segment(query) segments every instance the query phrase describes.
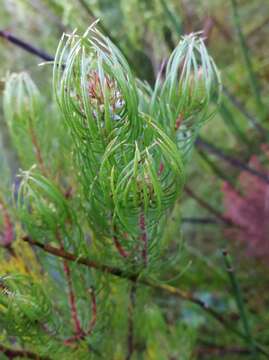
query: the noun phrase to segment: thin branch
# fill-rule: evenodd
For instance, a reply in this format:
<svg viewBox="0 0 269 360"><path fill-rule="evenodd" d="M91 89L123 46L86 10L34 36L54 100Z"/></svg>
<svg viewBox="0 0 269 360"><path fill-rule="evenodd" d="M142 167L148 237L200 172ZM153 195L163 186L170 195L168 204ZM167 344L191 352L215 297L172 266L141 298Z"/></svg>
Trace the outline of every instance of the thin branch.
<svg viewBox="0 0 269 360"><path fill-rule="evenodd" d="M75 334L74 336L70 337L64 341L64 344L68 346L73 346L73 344L78 342L84 340L86 336L90 336L92 333L96 324L97 318L97 308L96 297L95 293L93 289L89 289L88 291L91 297L91 309L92 315L88 330L86 332L81 329L80 333ZM97 351L91 348L95 353Z"/></svg>
<svg viewBox="0 0 269 360"><path fill-rule="evenodd" d="M124 248L121 244L117 236L115 235L117 232L117 231L115 224L113 228L114 234L112 237L112 239L116 249L120 255L124 258L126 258L130 255Z"/></svg>
<svg viewBox="0 0 269 360"><path fill-rule="evenodd" d="M69 265L67 261L65 259L63 262L64 268L64 272L66 276L68 288L69 303L70 305L72 319L73 319L75 334L80 335L82 331L81 325L79 320L78 315L76 304L75 296L73 287L72 282L71 273Z"/></svg>
<svg viewBox="0 0 269 360"><path fill-rule="evenodd" d="M210 204L203 199L198 196L194 191L187 186L185 186L184 191L192 198L201 206L211 213L219 220L223 223L230 226L237 226L237 225L233 223L230 219L226 218L221 212L217 210Z"/></svg>
<svg viewBox="0 0 269 360"><path fill-rule="evenodd" d="M219 223L218 219L212 218L204 218L189 217L185 217L181 218L181 220L182 223L197 225L220 225L220 221Z"/></svg>
<svg viewBox="0 0 269 360"><path fill-rule="evenodd" d="M26 358L36 360L52 360L48 357L44 357L30 351L24 350L20 350L9 348L0 344L0 353L4 354L6 356L10 359L21 358Z"/></svg>
<svg viewBox="0 0 269 360"><path fill-rule="evenodd" d="M196 146L201 149L207 150L208 152L225 161L235 168L237 168L242 171L245 171L255 176L264 182L268 184L269 184L269 178L267 174L263 173L260 172L246 164L235 158L225 153L223 149L216 147L216 146L200 137L198 137L196 141Z"/></svg>
<svg viewBox="0 0 269 360"><path fill-rule="evenodd" d="M2 211L3 223L4 231L2 235L0 232L0 246L2 246L8 250L12 256L15 256L15 253L12 247L12 243L14 239L14 233L13 224L9 213L8 212L6 205L0 195L0 214Z"/></svg>
<svg viewBox="0 0 269 360"><path fill-rule="evenodd" d="M32 239L28 236L24 236L23 240L34 246L38 247L44 251L53 255L97 270L115 276L126 279L133 282L150 287L155 290L162 291L172 296L180 298L181 300L190 302L196 305L217 321L223 326L241 338L246 339L245 335L231 325L224 317L201 300L195 297L191 294L182 290L166 284L160 284L152 283L151 280L144 278L139 278L137 274L127 272L119 268L108 265L98 263L92 260L83 257L79 257L74 254L61 250L63 249L56 248L48 244L44 244ZM262 345L255 343L256 348L261 354L266 355L269 359L269 353L264 349Z"/></svg>
<svg viewBox="0 0 269 360"><path fill-rule="evenodd" d="M63 267L66 278L68 291L69 305L70 305L71 315L73 322L74 326L74 330L75 336L79 336L83 333L78 314L76 303L75 295L73 287L71 271L69 265L68 260L67 262L64 258L63 263ZM56 237L60 244L60 247L63 252L64 250L64 243L58 231L56 231Z"/></svg>
<svg viewBox="0 0 269 360"><path fill-rule="evenodd" d="M229 176L221 169L216 165L214 161L211 160L210 155L201 149L198 148L196 149L198 154L207 164L210 168L214 174L222 180L226 182L236 191L236 187L234 179L230 176Z"/></svg>
<svg viewBox="0 0 269 360"><path fill-rule="evenodd" d="M143 211L140 215L139 221L139 225L141 233L140 237L143 244L142 257L145 267L147 265L148 257L148 242L146 229L145 218Z"/></svg>
<svg viewBox="0 0 269 360"><path fill-rule="evenodd" d="M229 347L206 343L198 347L197 354L200 360L201 359L207 358L211 359L213 357L211 356L218 357L223 357L228 355L245 356L250 354L250 353L249 349L236 346L230 347Z"/></svg>
<svg viewBox="0 0 269 360"><path fill-rule="evenodd" d="M33 126L32 119L29 119L29 130L31 139L35 152L36 159L39 165L40 169L42 173L46 178L47 175L47 170L45 166L42 154L41 148L39 143Z"/></svg>
<svg viewBox="0 0 269 360"><path fill-rule="evenodd" d="M42 50L37 48L26 42L20 39L8 32L3 30L0 30L0 36L10 42L26 51L46 61L53 61L54 59L54 57L48 54Z"/></svg>
<svg viewBox="0 0 269 360"><path fill-rule="evenodd" d="M91 299L91 315L92 313L91 319L87 333L87 335L91 335L91 334L93 331L96 324L97 318L97 308L96 297L94 289L89 289L89 291Z"/></svg>

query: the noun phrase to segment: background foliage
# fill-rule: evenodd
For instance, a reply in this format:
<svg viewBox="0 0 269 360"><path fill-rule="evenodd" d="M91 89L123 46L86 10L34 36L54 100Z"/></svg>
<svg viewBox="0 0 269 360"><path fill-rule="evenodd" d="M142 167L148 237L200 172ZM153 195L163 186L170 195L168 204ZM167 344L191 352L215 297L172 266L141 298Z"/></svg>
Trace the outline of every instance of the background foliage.
<svg viewBox="0 0 269 360"><path fill-rule="evenodd" d="M168 1L158 0L69 0L0 0L1 9L0 18L1 25L0 54L1 98L8 79L10 98L1 103L0 122L1 135L0 148L0 247L0 358L83 359L218 359L222 357L229 359L256 359L268 357L268 298L267 294L268 228L268 103L268 47L266 41L269 30L269 4L261 0ZM170 245L168 253L149 276L140 279L144 284L137 285L137 291L125 272L110 275L121 269L129 269L121 258L116 261L109 261L114 253L99 246L88 224L86 211L81 211L80 192L77 185L77 169L71 160L74 149L53 95L51 62L38 66L48 55L53 58L63 32L71 33L75 28L81 35L95 18L101 18L99 29L122 50L136 76L153 86L162 65L184 34L203 30L207 47L219 68L224 86L222 100L213 119L204 126L189 159L185 189L166 225L162 243ZM46 237L46 243L100 263L104 260L110 267L101 271L57 258L30 243L29 234L42 240ZM7 40L7 32L43 51L41 59ZM33 119L18 116L26 102L20 95L25 82L30 86L25 90L32 100L27 109L33 114ZM78 325L69 294L76 293ZM74 325L88 333L73 340ZM69 224L57 233L58 222ZM49 183L47 177L61 188L61 193ZM87 233L86 241L82 243L81 235ZM216 99L212 99L210 107L215 108ZM18 84L18 76L22 87L15 87L12 83ZM35 175L38 167L44 175ZM19 125L9 121L15 117ZM32 209L32 201L39 205ZM35 162L38 166L29 171ZM7 76L14 72L23 74ZM29 215L29 207L35 212ZM29 203L23 201L28 195ZM18 213L15 203L20 205Z"/></svg>

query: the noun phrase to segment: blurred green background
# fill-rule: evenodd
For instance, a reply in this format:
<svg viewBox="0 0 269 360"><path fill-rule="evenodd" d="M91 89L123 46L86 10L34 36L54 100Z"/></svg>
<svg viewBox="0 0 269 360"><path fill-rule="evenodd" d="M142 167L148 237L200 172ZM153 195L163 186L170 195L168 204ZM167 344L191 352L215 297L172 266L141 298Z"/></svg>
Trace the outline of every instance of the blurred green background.
<svg viewBox="0 0 269 360"><path fill-rule="evenodd" d="M10 34L53 57L63 32L71 32L76 28L80 34L96 19L100 19L100 29L114 41L127 58L137 77L152 84L160 71L161 65L179 41L181 35L192 32L202 31L209 51L221 72L224 89L221 103L215 116L204 127L187 169L187 187L170 220L166 235L170 239L181 240L179 266L166 275L172 283L204 300L207 304L221 312L226 319L244 332L245 326L238 304L238 294L222 254L222 249L227 249L232 258L233 269L244 305L244 309L251 335L266 348L269 344L268 280L269 236L268 178L269 174L267 141L269 133L268 121L269 59L268 41L269 31L269 2L264 0L53 0L0 0L0 92L2 96L6 74L12 72L27 71L37 84L46 104L46 127L55 121L49 117L55 110L52 91L52 65L25 50L25 46L18 46L6 38ZM151 322L178 324L175 330L168 335L151 336L151 350L144 359L226 359L254 358L249 349L250 337L242 338L208 317L193 305L180 305L177 301L159 297L159 301L166 310L161 316L153 305L148 312L149 333ZM14 148L5 123L2 108L0 104L0 194L9 202L11 188L21 164ZM57 155L57 146L50 137L50 132L46 130L44 141ZM63 160L53 155L53 162L59 163ZM4 262L0 269L4 270Z"/></svg>

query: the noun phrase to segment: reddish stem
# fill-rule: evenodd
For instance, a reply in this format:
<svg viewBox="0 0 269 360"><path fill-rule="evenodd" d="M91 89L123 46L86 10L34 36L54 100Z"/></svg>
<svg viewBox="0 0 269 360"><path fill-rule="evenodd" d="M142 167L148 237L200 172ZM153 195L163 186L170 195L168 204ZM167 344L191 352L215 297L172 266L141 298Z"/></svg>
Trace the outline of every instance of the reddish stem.
<svg viewBox="0 0 269 360"><path fill-rule="evenodd" d="M40 169L45 177L47 174L46 167L45 167L41 151L40 146L37 139L34 129L32 125L32 121L30 118L29 124L30 122L29 130L31 138L32 143L34 147L36 158L40 168Z"/></svg>
<svg viewBox="0 0 269 360"><path fill-rule="evenodd" d="M239 227L233 221L226 217L220 212L208 203L203 199L198 196L194 191L187 186L185 186L184 190L186 194L187 194L192 198L201 206L216 216L216 218L220 220L221 222L226 224L229 225Z"/></svg>
<svg viewBox="0 0 269 360"><path fill-rule="evenodd" d="M76 304L74 291L72 283L71 273L69 265L67 261L65 260L63 261L65 276L66 274L68 288L69 292L69 301L71 310L71 314L74 324L75 329L75 333L78 335L80 335L82 331L80 323L78 316Z"/></svg>
<svg viewBox="0 0 269 360"><path fill-rule="evenodd" d="M161 162L159 168L158 172L158 176L160 176L164 170L164 164L162 163Z"/></svg>
<svg viewBox="0 0 269 360"><path fill-rule="evenodd" d="M77 334L69 338L64 341L64 344L68 346L72 346L73 343L84 339L86 335L91 335L92 332L96 324L97 318L97 306L95 293L93 289L89 289L89 292L91 296L91 308L92 316L87 333L86 333L82 330Z"/></svg>
<svg viewBox="0 0 269 360"><path fill-rule="evenodd" d="M80 336L82 332L82 330L78 316L78 314L76 304L75 295L73 287L71 273L70 268L68 263L65 258L63 261L64 274L65 272L67 282L69 302L71 311L71 316L73 320L75 333L76 336ZM58 231L56 231L56 237L58 240L60 244L60 248L63 252L64 250L64 244Z"/></svg>
<svg viewBox="0 0 269 360"><path fill-rule="evenodd" d="M87 330L87 335L90 335L92 332L96 324L97 318L97 308L96 297L95 293L93 289L89 289L89 292L91 296L91 307L92 317L90 322L88 332Z"/></svg>
<svg viewBox="0 0 269 360"><path fill-rule="evenodd" d="M39 359L40 360L50 360L50 358L46 356L42 356L36 353L22 349L14 349L6 347L2 345L0 345L0 352L10 359L21 358L26 358L35 360Z"/></svg>
<svg viewBox="0 0 269 360"><path fill-rule="evenodd" d="M116 248L118 252L121 256L125 258L129 256L130 255L123 247L119 241L117 236L115 234L113 237L113 241ZM115 224L113 228L114 233L118 232L117 231Z"/></svg>
<svg viewBox="0 0 269 360"><path fill-rule="evenodd" d="M145 218L144 213L141 213L139 221L140 231L141 229L141 235L140 237L143 243L142 257L144 262L145 266L147 265L148 257L148 253L147 255L148 249L147 250L148 244L148 242L146 230Z"/></svg>
<svg viewBox="0 0 269 360"><path fill-rule="evenodd" d="M2 210L3 216L4 232L3 236L3 240L1 241L0 242L1 245L7 248L10 248L11 246L12 240L13 242L14 236L13 225L10 217L5 206L3 201L0 198L0 210Z"/></svg>
<svg viewBox="0 0 269 360"><path fill-rule="evenodd" d="M117 237L115 236L113 236L113 241L116 248L120 255L125 258L129 256L129 253L125 251L125 250L120 243Z"/></svg>
<svg viewBox="0 0 269 360"><path fill-rule="evenodd" d="M176 120L175 126L175 130L178 130L184 119L184 117L183 113L180 113L177 119Z"/></svg>

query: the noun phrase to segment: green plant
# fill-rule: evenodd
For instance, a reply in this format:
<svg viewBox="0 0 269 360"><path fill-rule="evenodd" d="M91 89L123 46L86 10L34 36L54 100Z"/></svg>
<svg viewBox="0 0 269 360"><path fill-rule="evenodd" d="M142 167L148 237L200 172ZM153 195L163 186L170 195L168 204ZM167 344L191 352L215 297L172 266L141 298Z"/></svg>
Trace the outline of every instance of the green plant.
<svg viewBox="0 0 269 360"><path fill-rule="evenodd" d="M9 129L24 168L32 168L20 172L20 184L13 194L16 206L14 218L18 219L14 247L26 246L25 252L36 266L29 268L28 263L13 255L10 260L14 269L1 278L0 312L3 341L7 346L15 335L16 349L1 349L6 356L37 357L41 359L136 358L143 353L145 358L166 358L170 353L190 355L190 343L195 340L189 328L189 341L184 350L178 348L174 338L184 330L177 324L169 326L163 320L161 309L156 305L149 311L146 306L153 303L154 293L142 287L143 285L192 302L204 309L204 303L181 290L161 283L177 257L171 241L164 234L176 202L181 194L185 179L185 169L200 128L215 113L210 101L219 97L221 89L218 71L198 33L183 37L168 60L165 73L160 73L153 90L148 84L136 79L126 60L118 48L105 36L98 31L95 23L81 36L74 33L62 37L54 59L53 89L60 110L51 107L49 116L45 103L35 85L26 73L10 75L6 80L4 96L4 110ZM158 347L150 326L155 328L166 345L166 350ZM62 152L60 164L53 161L54 152ZM38 259L30 246L40 248ZM138 331L141 324L147 324L143 332ZM222 322L213 309L211 315ZM116 281L111 275L122 278ZM167 337L169 331L173 337Z"/></svg>

